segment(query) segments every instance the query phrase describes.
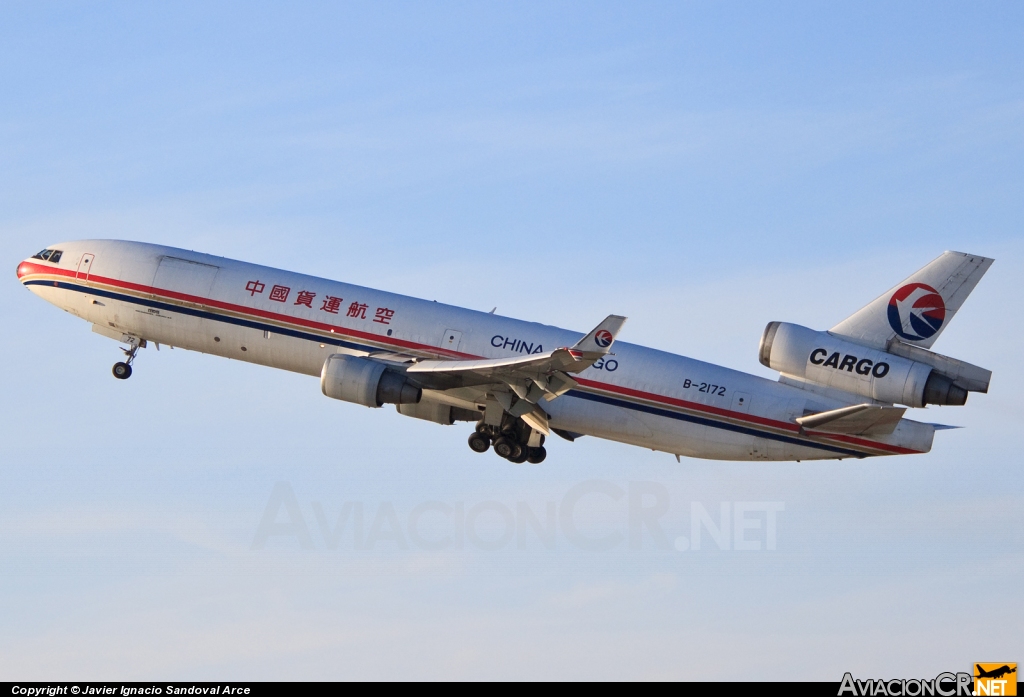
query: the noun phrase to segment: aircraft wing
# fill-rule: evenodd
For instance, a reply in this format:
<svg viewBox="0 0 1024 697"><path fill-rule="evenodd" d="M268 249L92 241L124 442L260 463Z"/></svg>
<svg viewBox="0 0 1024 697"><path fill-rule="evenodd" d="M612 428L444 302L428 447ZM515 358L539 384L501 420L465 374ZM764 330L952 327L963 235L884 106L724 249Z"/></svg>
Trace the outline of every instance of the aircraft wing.
<svg viewBox="0 0 1024 697"><path fill-rule="evenodd" d="M495 391L495 397L510 414L521 417L543 432L548 432L546 414L537 405L541 399L549 401L569 391L578 384L569 374L581 372L609 353L616 336L627 318L621 316L611 315L572 347L565 347L539 354L491 359L453 360L422 360L408 367L406 371L410 376L428 382L433 378L458 378L460 384L501 385L502 389Z"/></svg>
<svg viewBox="0 0 1024 697"><path fill-rule="evenodd" d="M625 317L611 315L571 348L559 348L545 353L490 359L456 360L425 360L417 362L406 370L410 373L456 374L472 373L487 377L503 377L519 374L530 376L537 374L549 374L554 371L578 373L583 371L609 352L616 335L625 321Z"/></svg>
<svg viewBox="0 0 1024 697"><path fill-rule="evenodd" d="M417 362L407 369L408 373L422 374L471 375L489 378L500 378L519 374L530 376L537 374L547 374L553 371L570 372L580 372L594 363L596 359L587 360L580 351L567 348L560 348L553 351L528 356L493 359L465 360L425 360Z"/></svg>
<svg viewBox="0 0 1024 697"><path fill-rule="evenodd" d="M892 434L907 408L867 404L859 404L804 416L795 419L802 429L849 435L887 435Z"/></svg>

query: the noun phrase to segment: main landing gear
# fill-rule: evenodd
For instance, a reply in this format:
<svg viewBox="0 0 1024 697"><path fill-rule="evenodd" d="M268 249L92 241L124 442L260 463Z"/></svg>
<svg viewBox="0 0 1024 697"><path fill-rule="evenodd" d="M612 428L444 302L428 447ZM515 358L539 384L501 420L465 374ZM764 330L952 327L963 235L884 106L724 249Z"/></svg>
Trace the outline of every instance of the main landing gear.
<svg viewBox="0 0 1024 697"><path fill-rule="evenodd" d="M544 436L540 436L540 444L535 446L529 446L530 428L524 424L507 424L503 427L490 426L482 422L477 425L476 430L469 438L468 443L473 452L484 453L493 445L495 453L513 463L518 464L526 462L533 464L540 464L546 457L546 451L543 446Z"/></svg>
<svg viewBox="0 0 1024 697"><path fill-rule="evenodd" d="M145 347L145 340L141 340L137 343L131 343L129 349L122 349L127 358L127 361L115 363L112 369L114 377L121 380L125 380L132 376L132 364L135 358L137 352L140 347Z"/></svg>

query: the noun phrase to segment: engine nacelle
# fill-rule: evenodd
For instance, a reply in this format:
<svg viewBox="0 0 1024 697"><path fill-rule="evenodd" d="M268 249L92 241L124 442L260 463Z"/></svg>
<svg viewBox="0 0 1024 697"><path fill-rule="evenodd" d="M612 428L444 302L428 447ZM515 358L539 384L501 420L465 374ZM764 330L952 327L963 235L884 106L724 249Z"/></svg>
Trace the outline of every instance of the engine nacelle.
<svg viewBox="0 0 1024 697"><path fill-rule="evenodd" d="M929 365L855 343L830 334L789 323L770 322L762 337L758 357L762 364L787 375L884 402L919 407L929 404L944 405L964 405L967 398L967 390Z"/></svg>
<svg viewBox="0 0 1024 697"><path fill-rule="evenodd" d="M402 374L391 370L383 363L369 359L339 354L332 354L326 360L321 371L321 387L323 394L331 398L355 403L370 407L380 407L384 404L414 404L420 401L422 390L415 386Z"/></svg>

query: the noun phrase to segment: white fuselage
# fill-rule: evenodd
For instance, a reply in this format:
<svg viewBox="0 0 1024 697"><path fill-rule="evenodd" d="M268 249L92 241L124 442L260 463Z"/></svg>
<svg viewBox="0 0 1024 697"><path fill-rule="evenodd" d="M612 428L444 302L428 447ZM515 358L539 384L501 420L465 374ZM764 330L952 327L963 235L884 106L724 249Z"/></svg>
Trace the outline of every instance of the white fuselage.
<svg viewBox="0 0 1024 697"><path fill-rule="evenodd" d="M102 240L72 242L54 246L64 251L58 264L29 258L18 267L18 279L41 297L90 323L107 335L125 334L155 342L319 377L326 357L337 352L358 355L397 353L425 358L493 358L542 352L576 343L581 333L185 250L134 242ZM830 409L852 403L696 360L619 341L612 354L577 376L579 386L544 405L554 429L609 439L684 456L734 460L798 460L928 452L932 443L933 427L904 419L890 436L870 438L800 431L794 419L810 411ZM474 409L470 394L430 394L431 398Z"/></svg>

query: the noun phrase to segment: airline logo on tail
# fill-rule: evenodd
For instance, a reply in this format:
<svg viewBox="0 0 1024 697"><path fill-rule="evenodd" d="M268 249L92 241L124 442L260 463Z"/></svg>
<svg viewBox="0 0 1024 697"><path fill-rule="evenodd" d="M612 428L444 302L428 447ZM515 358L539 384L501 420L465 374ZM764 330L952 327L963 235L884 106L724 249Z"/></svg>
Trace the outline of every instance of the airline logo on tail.
<svg viewBox="0 0 1024 697"><path fill-rule="evenodd" d="M614 337L610 331L602 329L595 334L594 340L597 345L602 348L606 348L612 344Z"/></svg>
<svg viewBox="0 0 1024 697"><path fill-rule="evenodd" d="M888 306L888 320L891 327L901 338L912 341L916 341L926 339L936 334L942 326L946 315L946 306L940 294L931 286L921 283L912 283L901 287L891 297Z"/></svg>

